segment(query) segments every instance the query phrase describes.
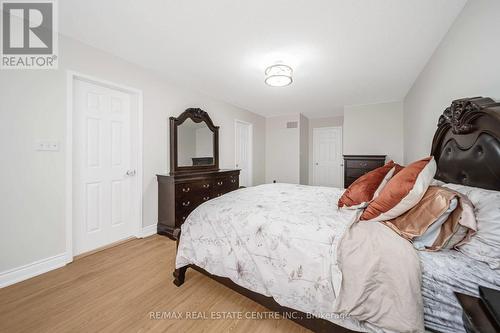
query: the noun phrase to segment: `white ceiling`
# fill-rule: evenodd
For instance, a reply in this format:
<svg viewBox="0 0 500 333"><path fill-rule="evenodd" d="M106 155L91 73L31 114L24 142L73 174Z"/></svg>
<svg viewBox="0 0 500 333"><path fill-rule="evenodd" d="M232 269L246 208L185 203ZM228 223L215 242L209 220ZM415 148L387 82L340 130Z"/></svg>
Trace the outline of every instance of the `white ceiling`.
<svg viewBox="0 0 500 333"><path fill-rule="evenodd" d="M181 86L187 86L211 96L265 116L300 113L313 117L341 115L344 105L363 104L402 100L467 0L196 0L142 0L65 0L59 2L61 33L155 71ZM283 88L270 87L264 84L264 69L279 60L294 68L294 84Z"/></svg>

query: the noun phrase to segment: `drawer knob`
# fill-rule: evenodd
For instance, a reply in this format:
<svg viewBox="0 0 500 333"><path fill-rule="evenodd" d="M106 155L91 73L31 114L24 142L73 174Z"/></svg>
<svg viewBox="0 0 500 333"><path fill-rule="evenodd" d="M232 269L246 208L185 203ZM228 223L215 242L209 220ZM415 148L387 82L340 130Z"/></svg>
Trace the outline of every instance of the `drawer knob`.
<svg viewBox="0 0 500 333"><path fill-rule="evenodd" d="M182 192L189 192L190 191L190 187L185 187L187 188L182 188Z"/></svg>
<svg viewBox="0 0 500 333"><path fill-rule="evenodd" d="M218 192L217 197L220 197L221 195L221 193L219 193Z"/></svg>
<svg viewBox="0 0 500 333"><path fill-rule="evenodd" d="M187 218L184 216L182 216L182 220L185 220Z"/></svg>
<svg viewBox="0 0 500 333"><path fill-rule="evenodd" d="M237 181L235 179L231 179L231 183L235 183Z"/></svg>
<svg viewBox="0 0 500 333"><path fill-rule="evenodd" d="M203 184L202 187L205 188L209 188L210 185L208 184Z"/></svg>
<svg viewBox="0 0 500 333"><path fill-rule="evenodd" d="M221 186L219 185L223 185L223 181L219 181L218 180L217 185Z"/></svg>
<svg viewBox="0 0 500 333"><path fill-rule="evenodd" d="M366 167L368 164L366 162L362 162L361 165L362 167Z"/></svg>
<svg viewBox="0 0 500 333"><path fill-rule="evenodd" d="M187 202L182 202L182 206L186 207L190 205L190 201L185 201Z"/></svg>
<svg viewBox="0 0 500 333"><path fill-rule="evenodd" d="M210 197L207 196L202 198L204 199L202 200L206 201L210 199Z"/></svg>

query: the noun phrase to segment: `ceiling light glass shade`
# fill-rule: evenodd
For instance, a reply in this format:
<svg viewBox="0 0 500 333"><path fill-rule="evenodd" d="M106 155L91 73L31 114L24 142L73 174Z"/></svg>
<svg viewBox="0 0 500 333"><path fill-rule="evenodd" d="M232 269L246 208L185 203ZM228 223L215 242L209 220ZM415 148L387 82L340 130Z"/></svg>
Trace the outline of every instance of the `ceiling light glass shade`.
<svg viewBox="0 0 500 333"><path fill-rule="evenodd" d="M272 75L274 76L269 76L265 79L265 83L270 86L277 87L281 87L286 86L292 83L292 79L290 76L280 75Z"/></svg>
<svg viewBox="0 0 500 333"><path fill-rule="evenodd" d="M276 87L281 87L286 86L292 83L292 76L293 72L292 68L286 65L278 64L280 65L275 65L268 67L265 71L266 78L265 83L271 86Z"/></svg>

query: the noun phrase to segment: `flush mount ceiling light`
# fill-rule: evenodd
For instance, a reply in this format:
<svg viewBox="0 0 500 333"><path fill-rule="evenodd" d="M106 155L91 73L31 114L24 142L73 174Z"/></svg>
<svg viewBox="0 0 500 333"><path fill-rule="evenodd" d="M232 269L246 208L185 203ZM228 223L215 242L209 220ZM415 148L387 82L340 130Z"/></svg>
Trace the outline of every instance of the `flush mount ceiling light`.
<svg viewBox="0 0 500 333"><path fill-rule="evenodd" d="M270 86L277 87L283 87L291 84L293 80L292 79L292 75L293 71L291 67L281 64L276 64L278 65L273 65L266 68L265 73L266 76L265 83Z"/></svg>

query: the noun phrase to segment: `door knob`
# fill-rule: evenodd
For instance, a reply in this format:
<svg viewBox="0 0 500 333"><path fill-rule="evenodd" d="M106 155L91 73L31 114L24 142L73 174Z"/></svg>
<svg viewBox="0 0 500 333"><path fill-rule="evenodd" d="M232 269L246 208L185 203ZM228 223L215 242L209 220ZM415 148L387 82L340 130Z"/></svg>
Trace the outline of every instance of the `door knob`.
<svg viewBox="0 0 500 333"><path fill-rule="evenodd" d="M126 175L127 176L135 176L136 172L136 170L134 169L129 169L131 170L127 170Z"/></svg>

